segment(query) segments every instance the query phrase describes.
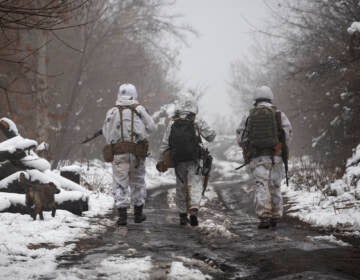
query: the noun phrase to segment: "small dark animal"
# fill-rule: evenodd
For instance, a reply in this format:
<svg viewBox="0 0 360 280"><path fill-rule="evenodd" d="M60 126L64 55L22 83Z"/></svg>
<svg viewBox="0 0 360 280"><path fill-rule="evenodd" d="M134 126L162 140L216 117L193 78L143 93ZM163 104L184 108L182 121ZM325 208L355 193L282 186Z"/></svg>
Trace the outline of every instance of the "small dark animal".
<svg viewBox="0 0 360 280"><path fill-rule="evenodd" d="M21 173L19 180L21 184L25 187L26 191L26 205L29 209L31 217L36 221L36 217L39 213L40 220L44 220L43 214L43 210L52 210L52 217L54 217L56 212L56 206L55 202L54 195L61 191L51 182L46 184L40 183L36 183L32 182L25 177L24 173Z"/></svg>

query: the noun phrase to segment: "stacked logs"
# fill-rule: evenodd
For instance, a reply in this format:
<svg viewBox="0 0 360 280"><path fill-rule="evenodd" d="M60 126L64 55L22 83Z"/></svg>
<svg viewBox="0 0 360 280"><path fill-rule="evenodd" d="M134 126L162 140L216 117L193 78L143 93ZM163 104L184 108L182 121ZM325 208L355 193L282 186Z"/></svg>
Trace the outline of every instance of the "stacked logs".
<svg viewBox="0 0 360 280"><path fill-rule="evenodd" d="M0 212L5 212L20 213L24 214L29 213L29 209L25 206L25 199L26 187L19 182L19 177L21 173L25 173L30 180L35 183L46 184L52 182L60 189L60 193L55 195L55 200L57 208L69 211L77 215L81 215L83 211L88 211L88 191L79 184L80 174L69 174L68 171L65 177L51 170L49 162L45 159L38 156L34 150L38 145L36 141L24 138L20 136L14 122L6 118L0 120L0 129L7 139L0 143ZM76 183L66 178L72 178L76 178Z"/></svg>

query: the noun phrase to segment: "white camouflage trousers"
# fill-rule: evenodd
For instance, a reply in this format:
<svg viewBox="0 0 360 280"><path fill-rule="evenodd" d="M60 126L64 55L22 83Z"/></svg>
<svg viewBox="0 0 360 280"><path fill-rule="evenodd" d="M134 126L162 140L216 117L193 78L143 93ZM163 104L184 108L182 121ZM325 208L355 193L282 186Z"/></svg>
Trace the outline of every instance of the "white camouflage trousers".
<svg viewBox="0 0 360 280"><path fill-rule="evenodd" d="M183 162L179 163L175 169L176 179L176 203L179 213L186 213L190 210L194 210L199 208L199 203L201 198L202 186L202 176L196 174L197 167L197 163L193 162Z"/></svg>
<svg viewBox="0 0 360 280"><path fill-rule="evenodd" d="M127 207L130 205L130 196L131 198L131 203L135 206L144 205L146 197L145 170L145 159L137 159L134 155L130 154L122 154L120 155L115 155L112 163L113 175L113 194L115 202L115 206L118 208Z"/></svg>
<svg viewBox="0 0 360 280"><path fill-rule="evenodd" d="M281 158L275 156L275 162L273 166L272 162L270 157L259 157L252 160L249 166L255 180L256 185L255 190L255 208L256 214L259 219L274 218L278 218L282 217L283 213L283 203L281 191L281 182L284 175L283 163Z"/></svg>

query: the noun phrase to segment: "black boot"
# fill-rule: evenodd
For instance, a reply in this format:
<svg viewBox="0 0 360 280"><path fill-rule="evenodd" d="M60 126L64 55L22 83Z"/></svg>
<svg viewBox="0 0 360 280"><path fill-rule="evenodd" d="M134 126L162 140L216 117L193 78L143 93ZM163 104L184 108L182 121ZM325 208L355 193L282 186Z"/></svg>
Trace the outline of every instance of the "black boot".
<svg viewBox="0 0 360 280"><path fill-rule="evenodd" d="M268 218L261 218L259 223L258 225L258 229L268 229L270 227L270 223Z"/></svg>
<svg viewBox="0 0 360 280"><path fill-rule="evenodd" d="M198 209L191 209L190 212L190 225L193 226L198 226L198 220L197 216L198 212Z"/></svg>
<svg viewBox="0 0 360 280"><path fill-rule="evenodd" d="M146 220L146 216L147 215L143 214L143 205L139 206L134 206L134 222L136 223L140 223Z"/></svg>
<svg viewBox="0 0 360 280"><path fill-rule="evenodd" d="M189 223L189 219L188 218L187 213L179 213L180 221L180 225L187 225Z"/></svg>
<svg viewBox="0 0 360 280"><path fill-rule="evenodd" d="M123 208L118 208L118 213L119 217L117 222L118 226L123 226L127 225L127 208L125 207Z"/></svg>

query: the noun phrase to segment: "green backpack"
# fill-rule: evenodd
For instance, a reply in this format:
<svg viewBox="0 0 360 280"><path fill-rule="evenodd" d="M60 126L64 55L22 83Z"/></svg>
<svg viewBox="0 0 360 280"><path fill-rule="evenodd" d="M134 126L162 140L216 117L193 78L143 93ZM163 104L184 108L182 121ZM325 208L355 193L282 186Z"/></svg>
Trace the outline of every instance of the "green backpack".
<svg viewBox="0 0 360 280"><path fill-rule="evenodd" d="M259 106L250 110L249 118L247 122L248 130L248 138L250 151L252 159L254 157L266 155L273 156L274 154L274 146L280 142L279 137L279 128L276 116L276 107Z"/></svg>

